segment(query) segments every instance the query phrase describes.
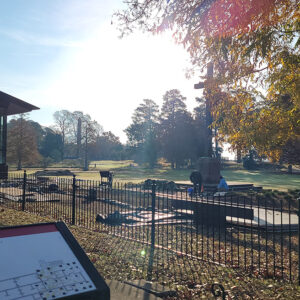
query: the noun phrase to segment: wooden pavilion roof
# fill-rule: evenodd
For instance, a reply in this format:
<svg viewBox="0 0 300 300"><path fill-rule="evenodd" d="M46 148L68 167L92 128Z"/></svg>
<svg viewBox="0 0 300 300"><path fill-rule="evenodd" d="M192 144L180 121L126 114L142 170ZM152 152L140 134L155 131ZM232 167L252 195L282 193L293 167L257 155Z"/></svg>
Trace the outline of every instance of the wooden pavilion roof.
<svg viewBox="0 0 300 300"><path fill-rule="evenodd" d="M24 101L5 93L1 91L0 92L0 109L3 108L4 110L5 115L12 115L24 113L39 109L39 108Z"/></svg>

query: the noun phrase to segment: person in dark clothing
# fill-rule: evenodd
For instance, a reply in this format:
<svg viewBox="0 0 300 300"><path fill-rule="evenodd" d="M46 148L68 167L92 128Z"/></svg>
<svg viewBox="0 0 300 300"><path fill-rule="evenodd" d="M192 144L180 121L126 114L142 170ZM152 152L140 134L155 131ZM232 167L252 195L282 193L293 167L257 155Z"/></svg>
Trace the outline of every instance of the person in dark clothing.
<svg viewBox="0 0 300 300"><path fill-rule="evenodd" d="M202 177L200 172L198 171L193 171L190 176L190 179L193 184L193 190L194 194L199 194L201 193L202 181Z"/></svg>

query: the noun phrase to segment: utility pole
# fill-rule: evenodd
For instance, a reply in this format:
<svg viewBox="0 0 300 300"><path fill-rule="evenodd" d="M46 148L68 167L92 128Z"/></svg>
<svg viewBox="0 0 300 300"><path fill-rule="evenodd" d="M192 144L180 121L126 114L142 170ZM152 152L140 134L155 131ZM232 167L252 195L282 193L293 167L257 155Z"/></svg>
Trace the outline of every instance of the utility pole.
<svg viewBox="0 0 300 300"><path fill-rule="evenodd" d="M205 98L206 114L206 143L205 147L206 151L205 150L206 154L207 157L211 157L213 156L212 145L212 130L211 125L213 121L212 119L211 110L211 104L209 98ZM213 77L213 63L209 63L207 67L207 73L206 77L208 80ZM206 83L206 81L193 85L195 89L205 89ZM211 93L211 89L207 89L207 93L208 95Z"/></svg>

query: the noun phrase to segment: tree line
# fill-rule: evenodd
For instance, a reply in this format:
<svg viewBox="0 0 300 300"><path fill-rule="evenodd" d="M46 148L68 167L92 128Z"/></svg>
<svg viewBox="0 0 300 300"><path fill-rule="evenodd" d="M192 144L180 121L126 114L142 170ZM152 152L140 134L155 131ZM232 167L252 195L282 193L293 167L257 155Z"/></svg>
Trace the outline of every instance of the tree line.
<svg viewBox="0 0 300 300"><path fill-rule="evenodd" d="M14 165L19 169L25 166L39 166L46 167L51 164L61 162L70 163L70 165L76 165L88 170L89 160L117 160L124 159L124 147L121 143L118 137L109 131L105 132L100 124L94 120L88 115L80 111L71 112L67 110L62 110L54 113L54 125L49 127L42 126L38 123L28 119L27 115L23 114L10 120L8 124L7 147L7 160L9 164Z"/></svg>
<svg viewBox="0 0 300 300"><path fill-rule="evenodd" d="M19 170L24 166L40 165L45 167L50 164L68 160L79 161L84 169L88 169L89 161L94 160L110 160L133 159L139 163L145 163L154 168L158 157L163 157L170 161L173 167L180 167L190 163L203 154L201 150L201 124L200 109L195 115L196 119L187 110L185 102L186 98L177 90L170 90L164 95L161 113L158 106L153 100L145 99L135 110L132 117L132 122L125 130L128 140L126 145L122 144L119 138L110 131L105 132L100 124L88 115L80 111L59 110L54 113L54 124L48 127L42 126L38 123L28 119L28 114L23 114L10 120L8 124L8 146L7 157L8 163L16 165Z"/></svg>
<svg viewBox="0 0 300 300"><path fill-rule="evenodd" d="M205 156L205 148L206 144L205 133L205 112L204 105L201 99L197 99L198 105L193 114L188 111L185 103L186 99L177 88L166 92L163 96L163 101L161 111L158 106L152 99L144 99L140 105L135 110L132 117L132 122L125 130L128 140L128 146L132 156L135 160L141 163L147 163L149 167L153 167L159 157L163 157L170 163L172 168L179 168L193 165L199 157Z"/></svg>
<svg viewBox="0 0 300 300"><path fill-rule="evenodd" d="M125 145L121 143L119 138L109 131L105 132L100 124L88 115L80 111L71 112L67 110L61 110L54 113L54 125L46 128L38 123L28 119L25 114L11 120L8 125L8 162L16 165L19 170L24 165L30 166L37 165L45 167L52 163L62 162L75 162L84 169L88 170L89 162L93 160L118 160L131 159L140 164L144 164L151 168L155 166L159 158L163 158L170 163L172 168L194 167L199 157L206 156L208 152L207 127L207 112L206 101L201 98L196 98L197 105L192 113L187 110L186 99L179 90L175 89L164 92L161 109L152 99L144 99L133 112L131 124L124 130L127 136L127 141ZM300 164L299 156L295 155L297 151L297 145L293 144L284 145L280 162L285 162L291 164ZM254 167L253 159L260 160L267 157L260 155L256 148L252 145L239 153L247 159L245 166ZM225 141L214 122L211 129L214 137L213 153L214 157L220 158L222 150L220 146Z"/></svg>
<svg viewBox="0 0 300 300"><path fill-rule="evenodd" d="M119 138L109 131L105 132L100 124L87 115L80 111L71 112L67 110L61 110L54 113L54 125L49 127L42 126L38 123L28 119L26 113L11 120L8 124L8 154L7 159L9 163L14 164L20 169L24 166L39 165L45 167L50 164L68 160L78 161L84 169L88 169L89 161L96 160L115 160L130 159L153 168L159 158L164 158L171 163L172 168L178 168L192 165L200 157L205 155L205 106L203 100L196 99L198 104L193 113L188 111L185 103L186 99L179 90L175 89L166 92L163 96L163 101L161 110L154 100L144 99L133 112L131 124L124 130L128 140L126 145L122 144Z"/></svg>

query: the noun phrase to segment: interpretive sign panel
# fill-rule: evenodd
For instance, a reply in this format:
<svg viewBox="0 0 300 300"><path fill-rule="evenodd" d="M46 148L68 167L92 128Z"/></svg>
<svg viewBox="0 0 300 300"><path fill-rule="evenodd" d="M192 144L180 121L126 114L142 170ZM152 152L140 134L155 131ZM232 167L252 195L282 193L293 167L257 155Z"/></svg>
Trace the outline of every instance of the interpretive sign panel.
<svg viewBox="0 0 300 300"><path fill-rule="evenodd" d="M63 222L56 223L38 224L14 227L0 228L0 300L33 300L64 299L109 299L109 288L94 267L67 227Z"/></svg>

